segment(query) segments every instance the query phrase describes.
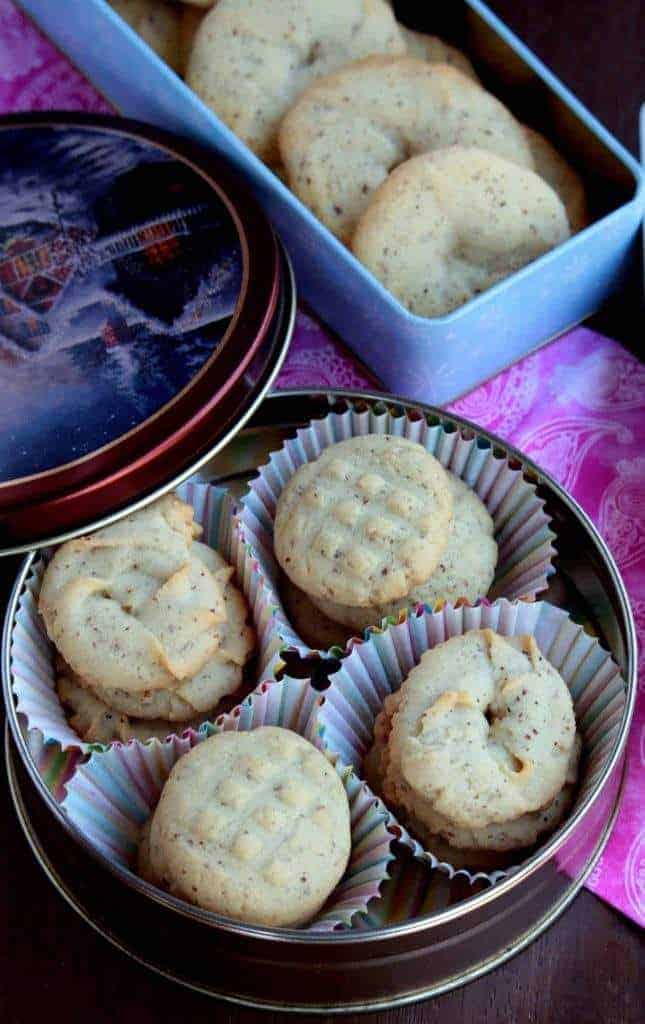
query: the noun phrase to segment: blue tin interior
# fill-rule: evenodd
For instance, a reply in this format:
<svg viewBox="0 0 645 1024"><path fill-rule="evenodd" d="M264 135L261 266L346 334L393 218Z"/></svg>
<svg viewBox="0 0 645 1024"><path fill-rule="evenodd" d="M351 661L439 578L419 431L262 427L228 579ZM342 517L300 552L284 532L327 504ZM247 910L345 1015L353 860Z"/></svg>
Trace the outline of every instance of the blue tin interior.
<svg viewBox="0 0 645 1024"><path fill-rule="evenodd" d="M222 153L244 176L276 226L293 260L299 291L325 322L334 328L391 390L438 404L453 399L533 349L589 316L622 284L632 264L643 215L642 171L634 158L480 0L465 0L420 12L419 5L399 4L402 15L415 27L437 32L467 50L484 82L521 119L547 134L585 177L594 221L587 229L445 317L426 319L409 313L146 45L125 25L104 0L19 0L22 6L124 115L138 118L194 138Z"/></svg>

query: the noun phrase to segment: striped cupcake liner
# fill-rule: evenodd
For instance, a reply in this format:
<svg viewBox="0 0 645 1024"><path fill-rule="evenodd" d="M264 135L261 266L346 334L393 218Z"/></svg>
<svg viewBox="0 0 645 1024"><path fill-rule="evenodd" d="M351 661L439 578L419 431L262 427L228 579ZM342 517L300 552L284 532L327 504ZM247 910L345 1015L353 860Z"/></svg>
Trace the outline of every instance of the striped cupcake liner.
<svg viewBox="0 0 645 1024"><path fill-rule="evenodd" d="M559 671L570 690L583 745L577 794L571 814L588 802L617 742L626 702L627 686L610 654L583 627L575 623L565 611L546 602L511 602L501 599L492 603L484 602L477 607L448 605L434 613L422 608L404 613L399 622L367 631L365 641L354 640L339 670L329 677L329 688L320 696L312 715L311 730L317 745L361 775L364 758L372 744L374 723L386 696L397 691L413 667L418 664L424 652L449 639L473 629L489 628L504 636L533 635L543 655ZM488 872L458 868L422 846L388 810L388 827L404 847L417 859L451 878L464 878L472 885L481 882L493 885L519 866L510 853L508 867Z"/></svg>
<svg viewBox="0 0 645 1024"><path fill-rule="evenodd" d="M126 744L115 743L108 749L93 752L77 769L67 784L61 807L72 823L104 859L133 873L141 827L155 808L168 775L180 757L208 737L224 731L250 731L264 725L280 726L293 730L308 739L312 738L312 713L319 697L306 680L292 680L288 683L272 681L264 683L231 712L204 726L197 732L188 729L183 736L172 736L163 742L153 739L144 744L134 740ZM387 813L368 787L351 768L332 758L336 770L344 786L350 808L352 851L346 873L309 929L328 931L350 928L355 917L366 914L369 902L373 906L388 875L388 868L394 857Z"/></svg>
<svg viewBox="0 0 645 1024"><path fill-rule="evenodd" d="M53 549L47 549L34 561L19 600L11 627L10 648L11 689L19 712L28 730L39 730L45 743L54 742L64 750L79 747L84 753L101 745L84 743L69 724L56 691L55 650L46 633L43 621L38 612L38 599L46 566L53 553ZM251 547L244 539L235 519L235 503L224 489L196 481L189 481L178 489L177 494L194 507L196 521L204 528L203 541L219 551L235 569L236 583L243 591L249 605L258 640L257 667L251 685L271 675L281 650L289 641L281 626L277 596L267 586ZM176 727L181 731L181 722Z"/></svg>
<svg viewBox="0 0 645 1024"><path fill-rule="evenodd" d="M460 430L449 418L427 417L381 401L370 403L362 400L356 404L346 401L346 410L332 412L302 428L278 450L272 453L242 498L238 518L244 540L255 552L260 573L273 593L279 593L280 571L273 553L273 530L277 504L282 490L300 466L315 459L329 445L352 437L373 434L391 434L422 444L448 470L463 480L481 499L492 516L499 554L495 578L489 594L480 597L532 600L547 588L549 577L554 573L555 535L550 526L551 521L534 482L504 454L470 430ZM301 655L307 656L313 650L298 634L281 604L277 612L282 634ZM334 647L328 653L338 656L343 650Z"/></svg>

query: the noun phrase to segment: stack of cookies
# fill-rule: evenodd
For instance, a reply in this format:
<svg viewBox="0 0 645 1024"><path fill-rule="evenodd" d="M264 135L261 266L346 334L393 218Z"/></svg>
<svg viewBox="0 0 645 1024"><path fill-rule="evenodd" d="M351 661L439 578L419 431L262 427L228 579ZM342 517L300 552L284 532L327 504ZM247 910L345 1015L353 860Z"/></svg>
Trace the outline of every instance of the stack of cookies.
<svg viewBox="0 0 645 1024"><path fill-rule="evenodd" d="M421 603L433 606L442 601L475 600L487 594L495 573L497 554L493 521L481 500L464 482L444 469L439 461L420 444L392 435L362 435L328 446L316 460L302 464L282 491L277 505L274 530L275 556L288 580L283 592L288 611L304 639L315 647L330 646L327 641L340 642L404 608Z"/></svg>
<svg viewBox="0 0 645 1024"><path fill-rule="evenodd" d="M350 819L348 796L334 767L314 746L296 733L281 727L263 726L248 732L226 731L209 738L178 760L167 779L155 811L144 827L139 848L139 872L146 880L199 907L251 924L294 927L308 923L317 914L345 873L351 850Z"/></svg>
<svg viewBox="0 0 645 1024"><path fill-rule="evenodd" d="M483 88L466 56L439 39L408 30L396 22L390 6L382 0L293 0L278 5L271 0L220 0L200 23L191 46L186 81L250 148L284 178L291 189L409 310L424 317L448 313L557 245L588 223L584 185L577 174L545 138L519 123L502 103Z"/></svg>
<svg viewBox="0 0 645 1024"><path fill-rule="evenodd" d="M196 540L202 529L194 520L192 507L171 494L106 528L63 544L55 553L44 574L38 606L48 633L57 650L58 694L71 715L71 724L84 741L108 743L114 739L164 737L179 727L198 724L238 698L243 679L243 670L255 647L255 633L248 624L249 610L244 597L232 582L233 570L217 552Z"/></svg>
<svg viewBox="0 0 645 1024"><path fill-rule="evenodd" d="M373 746L366 759L365 770L369 783L430 851L441 853L438 838L450 847L445 857L454 865L483 866L507 851L532 846L541 834L555 830L572 804L581 747L570 692L557 670L541 655L533 636L504 637L486 629L469 631L428 650L397 691L388 696L375 722Z"/></svg>
<svg viewBox="0 0 645 1024"><path fill-rule="evenodd" d="M414 32L398 24L386 0L224 0L194 0L175 6L152 0L112 0L115 7L234 132L289 185L292 190L400 302L416 315L434 317L447 314L581 230L589 221L584 184L562 155L539 133L519 123L502 103L483 88L467 56L437 37Z"/></svg>

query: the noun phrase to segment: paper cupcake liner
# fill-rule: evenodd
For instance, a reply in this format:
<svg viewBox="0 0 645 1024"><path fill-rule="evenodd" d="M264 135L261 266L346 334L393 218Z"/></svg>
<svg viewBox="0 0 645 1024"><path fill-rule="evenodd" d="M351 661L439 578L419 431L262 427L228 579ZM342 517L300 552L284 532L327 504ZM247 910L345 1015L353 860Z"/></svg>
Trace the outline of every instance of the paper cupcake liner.
<svg viewBox="0 0 645 1024"><path fill-rule="evenodd" d="M373 930L396 925L442 911L460 901L473 895L478 886L480 890L489 887L485 881L472 886L468 880L459 875L449 878L444 872L428 870L427 866L404 850L399 852L389 868L389 877L382 886L379 898L371 902L366 913L358 916L354 923L354 929Z"/></svg>
<svg viewBox="0 0 645 1024"><path fill-rule="evenodd" d="M37 607L44 571L55 549L46 549L33 563L18 604L11 630L10 647L11 687L19 714L23 716L28 730L38 729L45 742L55 742L64 750L74 747L86 752L101 745L83 742L69 724L57 694L54 664L55 649L48 637ZM250 547L244 540L234 518L235 503L223 488L189 480L176 491L178 495L193 506L196 520L204 529L202 540L219 551L236 570L236 584L243 590L250 608L258 639L257 667L251 685L270 675L279 652L288 642L277 616L277 599L257 570L257 562ZM181 733L183 724L176 722L176 730Z"/></svg>
<svg viewBox="0 0 645 1024"><path fill-rule="evenodd" d="M615 745L625 707L626 685L609 653L564 611L546 602L527 603L503 600L484 602L477 607L447 605L439 611L413 610L403 615L398 624L368 631L365 641L352 641L350 654L342 661L340 670L329 677L329 685L314 711L311 728L317 744L361 775L364 756L372 745L374 721L387 695L396 691L427 649L472 629L489 628L505 636L532 634L544 656L559 671L570 690L582 743L579 781L573 810L583 804L591 795ZM487 872L458 868L425 849L389 811L388 826L414 856L451 877L463 876L471 883L483 880L493 885L519 865L509 852L509 868Z"/></svg>
<svg viewBox="0 0 645 1024"><path fill-rule="evenodd" d="M288 683L273 681L263 684L230 713L220 716L214 724L208 723L197 732L188 729L183 736L172 736L163 742L153 739L144 744L134 739L127 744L114 743L109 749L93 752L87 761L79 766L68 784L62 808L79 831L111 862L131 870L136 860L139 831L157 804L164 783L177 759L206 738L223 731L248 731L264 725L282 726L310 739L313 710L320 697L305 680L292 680ZM388 873L388 866L393 859L392 836L387 827L387 814L366 784L350 768L331 758L346 791L350 807L352 852L346 873L309 929L327 931L350 927L353 918L366 912L368 903L376 899Z"/></svg>
<svg viewBox="0 0 645 1024"><path fill-rule="evenodd" d="M463 480L482 499L493 519L499 551L498 563L489 598L532 599L547 588L549 576L555 571L553 565L555 535L550 527L550 519L533 483L504 455L493 449L489 442L470 431L460 430L449 417L428 419L420 413L415 415L381 401L370 404L362 400L354 405L348 402L346 411L334 412L298 430L296 436L271 455L243 497L238 517L244 538L256 554L260 574L276 595L279 588L279 569L273 553L273 529L277 503L283 488L301 465L316 458L328 445L356 436L388 433L420 443L450 471ZM281 605L278 611L282 634L298 652L305 656L313 650L297 635Z"/></svg>

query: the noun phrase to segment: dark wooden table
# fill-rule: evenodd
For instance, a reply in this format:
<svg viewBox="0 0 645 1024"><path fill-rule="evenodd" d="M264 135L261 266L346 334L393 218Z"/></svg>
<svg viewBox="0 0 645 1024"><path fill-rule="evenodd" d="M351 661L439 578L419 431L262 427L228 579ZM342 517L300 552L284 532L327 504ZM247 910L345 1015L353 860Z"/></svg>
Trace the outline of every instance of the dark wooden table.
<svg viewBox="0 0 645 1024"><path fill-rule="evenodd" d="M116 951L86 926L54 891L32 857L16 821L5 786L0 786L2 909L2 988L0 992L0 1019L8 1024L28 1024L43 1020L90 1021L94 1024L145 1024L178 1020L243 1024L282 1021L285 1015L239 1010L187 992L144 971ZM427 1022L504 1022L508 1024L592 1024L635 1024L645 1019L645 990L642 979L643 934L628 921L584 890L563 918L529 948L505 966L461 990L420 1005L370 1017L346 1018L392 1024ZM492 0L492 6L601 120L635 153L637 145L637 113L645 94L643 6L641 0L546 0L522 5L513 0ZM636 336L635 311L626 314L615 310L603 320L604 329L615 336ZM3 575L6 581L12 570L8 564Z"/></svg>

